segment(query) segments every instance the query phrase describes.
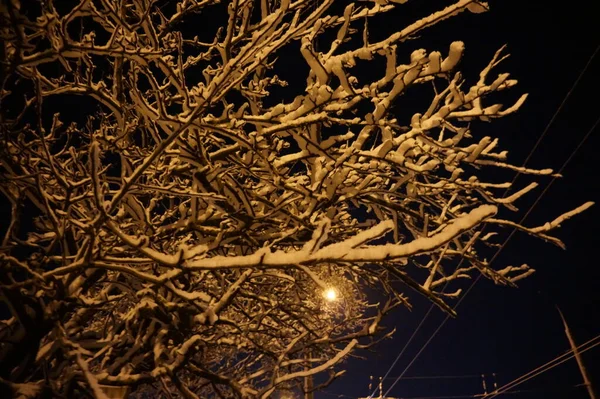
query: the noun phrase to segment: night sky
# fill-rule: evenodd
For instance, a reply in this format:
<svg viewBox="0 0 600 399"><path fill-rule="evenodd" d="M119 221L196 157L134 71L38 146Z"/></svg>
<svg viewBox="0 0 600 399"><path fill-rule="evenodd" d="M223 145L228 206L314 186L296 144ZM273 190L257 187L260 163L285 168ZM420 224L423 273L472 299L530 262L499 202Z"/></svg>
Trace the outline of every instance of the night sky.
<svg viewBox="0 0 600 399"><path fill-rule="evenodd" d="M556 306L560 307L569 323L576 342L580 344L600 334L600 269L595 255L599 236L600 210L597 205L582 215L564 224L556 234L568 245L566 251L522 234L515 234L495 262L496 267L526 263L538 270L533 276L518 283L519 289L494 286L490 280L481 279L458 308L459 318L449 320L406 373L405 377L458 376L463 378L407 378L400 381L388 395L398 398L461 398L483 393L481 374L485 374L489 393L495 375L499 387L567 351L569 347ZM498 72L508 72L520 81L513 95L528 91L529 99L518 113L477 128L485 135L499 136L513 163L521 165L546 127L600 42L600 35L591 2L535 2L514 0L490 1L491 12L477 15L465 13L439 24L423 33L422 37L406 45L409 52L416 48L444 50L452 40L465 41L466 54L460 69L484 67L497 48L506 43L511 57L498 67ZM597 96L600 89L600 54L597 54L550 127L527 166L560 168L600 115ZM597 165L600 131L597 127L564 170L562 179L556 180L525 221L525 225L538 225L589 200L599 202L600 182ZM398 309L387 323L398 328L392 340L382 343L364 359L349 360L347 375L328 388L325 393L316 393L315 399L368 396L369 376L383 376L428 309L430 304L413 296L413 310ZM497 398L588 398L574 358L519 386ZM436 308L390 374L394 378L400 375L446 316ZM598 394L600 390L600 348L596 347L582 355ZM406 18L424 15L425 8L438 6L446 2L421 1L408 3L400 7ZM551 179L543 179L536 191L517 203L521 216L525 213ZM384 393L393 382L393 378L384 381ZM531 181L524 177L516 180L521 186Z"/></svg>

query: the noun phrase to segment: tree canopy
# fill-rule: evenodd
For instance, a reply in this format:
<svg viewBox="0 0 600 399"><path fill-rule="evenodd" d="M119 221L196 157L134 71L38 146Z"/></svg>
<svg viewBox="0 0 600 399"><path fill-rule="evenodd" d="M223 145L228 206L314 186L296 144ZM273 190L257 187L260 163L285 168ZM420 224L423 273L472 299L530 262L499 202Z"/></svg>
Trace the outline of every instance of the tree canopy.
<svg viewBox="0 0 600 399"><path fill-rule="evenodd" d="M16 0L0 5L2 56L0 184L11 220L2 229L0 292L7 308L0 324L0 380L19 397L107 397L122 387L134 395L161 391L167 397L271 397L277 390L298 388L306 375L329 374L326 384L343 374L343 362L355 349L367 348L386 336L380 325L383 316L398 306L410 306L410 295L422 295L453 316L452 301L461 294L460 282L480 273L499 284L511 284L533 272L527 265L493 268L485 256L500 243L497 233L513 228L561 246L562 242L549 234L565 220L591 206L590 202L539 227L524 227L510 218L517 200L533 190L550 169L531 169L512 164L496 138L487 136L480 123L517 112L526 94L504 108L493 96L517 85L508 74L495 71L507 54L500 48L471 83L458 70L466 45L458 41L443 49L420 49L404 54L402 44L446 18L485 11L487 4L473 0L459 0L384 37L372 38L369 23L384 19L405 1L384 0L349 2L295 0L186 0L165 2L146 0L91 0L20 3ZM429 104L408 114L394 105L418 90ZM528 175L532 183L516 188L498 170ZM304 72L299 81L280 65L293 59L293 73Z"/></svg>

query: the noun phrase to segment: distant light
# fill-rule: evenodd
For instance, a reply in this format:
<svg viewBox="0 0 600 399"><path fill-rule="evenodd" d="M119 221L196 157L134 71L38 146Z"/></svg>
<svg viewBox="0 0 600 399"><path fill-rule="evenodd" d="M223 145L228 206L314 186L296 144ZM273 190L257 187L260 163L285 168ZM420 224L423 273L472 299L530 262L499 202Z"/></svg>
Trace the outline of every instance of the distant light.
<svg viewBox="0 0 600 399"><path fill-rule="evenodd" d="M334 301L336 300L338 296L337 292L334 288L330 288L325 291L324 296L327 301Z"/></svg>

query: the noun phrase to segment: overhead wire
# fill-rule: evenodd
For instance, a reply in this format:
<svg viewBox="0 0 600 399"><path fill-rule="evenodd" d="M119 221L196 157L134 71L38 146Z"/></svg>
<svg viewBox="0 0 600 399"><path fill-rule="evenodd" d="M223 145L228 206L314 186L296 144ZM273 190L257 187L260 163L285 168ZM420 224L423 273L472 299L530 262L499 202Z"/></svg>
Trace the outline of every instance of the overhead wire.
<svg viewBox="0 0 600 399"><path fill-rule="evenodd" d="M399 377L384 394L385 397L404 375L445 324L450 317L449 313L417 353L410 363L406 367ZM600 122L600 117L599 117L585 135L562 166L557 173L560 174L564 169L591 134L596 128ZM548 190L557 177L555 176L539 195L536 200L521 219L518 224L522 224ZM456 310L481 278L483 274L479 274L477 277L464 293L458 300L454 310ZM516 229L512 229L512 231L502 244L488 263L488 266L492 264L512 237L516 231Z"/></svg>
<svg viewBox="0 0 600 399"><path fill-rule="evenodd" d="M504 394L507 390L512 389L519 385L571 359L575 356L575 351L577 351L581 354L599 345L600 345L600 334L593 338L559 356L530 371L499 388L493 392L482 396L482 399L491 399L496 397L501 394Z"/></svg>
<svg viewBox="0 0 600 399"><path fill-rule="evenodd" d="M589 67L591 63L600 49L599 44L591 55L583 68L549 121L538 139L530 151L522 166L525 167L546 135L549 129ZM385 397L390 391L404 375L449 319L449 313L400 375L388 389L384 395ZM386 377L398 361L433 309L435 304L431 304L428 311L411 336L409 340L386 373ZM573 151L557 173L561 173L579 149L595 129L600 119L599 118ZM523 217L519 223L520 225L526 219L534 208L556 179L556 174ZM507 238L496 252L488 264L489 266L495 260L515 233L517 229L513 229ZM464 295L460 297L454 309L458 307L481 278L483 274L479 274L473 282L467 289ZM522 172L518 171L503 195L504 198ZM369 397L369 399L373 398L376 388ZM465 258L462 258L457 267L461 265Z"/></svg>
<svg viewBox="0 0 600 399"><path fill-rule="evenodd" d="M402 356L410 344L417 334L429 315L432 311L434 306L432 304L425 315L421 320L419 324L410 337L406 342L404 346L397 356L396 358L382 379L384 380L386 379L396 364ZM377 389L377 387L370 396L371 399L375 393Z"/></svg>
<svg viewBox="0 0 600 399"><path fill-rule="evenodd" d="M598 45L595 50L589 58L585 65L572 85L560 104L547 124L545 128L540 136L537 140L529 154L523 164L523 168L527 164L547 133L549 129L569 98L581 79L584 75L593 60L600 49L600 45ZM511 187L521 173L520 170L515 176L511 183Z"/></svg>
<svg viewBox="0 0 600 399"><path fill-rule="evenodd" d="M466 394L464 395L434 396L405 397L401 399L485 399L481 394ZM528 393L541 393L548 392L545 390L515 390L513 391L508 391L501 393L504 395L510 395ZM561 389L562 392L567 390L571 391L579 386L573 386Z"/></svg>
<svg viewBox="0 0 600 399"><path fill-rule="evenodd" d="M483 376L488 376L491 374L466 374L464 375L452 375L430 376L412 376L404 377L401 379L406 380L410 380L431 379L461 379L476 378L480 378ZM398 378L396 377L389 377L392 378Z"/></svg>
<svg viewBox="0 0 600 399"><path fill-rule="evenodd" d="M575 350L581 354L587 352L600 344L600 333L589 340L573 349L571 349L549 361L528 372L499 388L488 394L461 395L439 396L417 397L405 398L408 399L423 399L468 398L491 399L495 398L499 395L512 394L530 392L536 392L533 390L528 390L510 391L523 383L536 377L545 372L550 370L571 359L575 356ZM461 376L431 376L431 378L456 378L479 377L479 375L465 375ZM421 377L408 377L405 379L416 378L430 378L426 376ZM580 387L582 384L579 384L572 387ZM383 397L387 396L388 392L386 392Z"/></svg>

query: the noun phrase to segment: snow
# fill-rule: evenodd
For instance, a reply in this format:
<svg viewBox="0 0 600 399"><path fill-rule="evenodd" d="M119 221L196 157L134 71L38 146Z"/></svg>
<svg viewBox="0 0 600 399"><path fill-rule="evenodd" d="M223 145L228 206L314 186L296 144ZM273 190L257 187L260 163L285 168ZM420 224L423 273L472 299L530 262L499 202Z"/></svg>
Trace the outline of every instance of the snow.
<svg viewBox="0 0 600 399"><path fill-rule="evenodd" d="M465 49L465 44L461 41L456 41L451 43L448 57L442 62L441 67L441 71L449 71L455 68L462 56Z"/></svg>
<svg viewBox="0 0 600 399"><path fill-rule="evenodd" d="M479 224L496 213L497 207L490 205L482 205L462 217L453 220L435 236L419 238L406 244L389 244L366 246L356 248L352 247L358 242L365 240L375 239L383 233L392 229L392 221L388 220L366 230L360 235L342 242L328 245L313 253L303 250L290 252L280 251L271 252L268 248L264 248L251 255L231 257L216 256L212 258L184 264L184 268L205 270L227 268L246 268L250 266L283 266L289 264L299 264L318 261L371 262L399 259L433 250Z"/></svg>
<svg viewBox="0 0 600 399"><path fill-rule="evenodd" d="M552 221L544 224L544 225L531 229L534 233L541 232L545 232L549 231L558 227L565 221L571 218L576 215L580 214L594 205L594 202L589 201L574 209L563 214L556 218Z"/></svg>

